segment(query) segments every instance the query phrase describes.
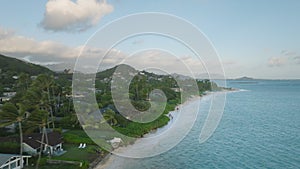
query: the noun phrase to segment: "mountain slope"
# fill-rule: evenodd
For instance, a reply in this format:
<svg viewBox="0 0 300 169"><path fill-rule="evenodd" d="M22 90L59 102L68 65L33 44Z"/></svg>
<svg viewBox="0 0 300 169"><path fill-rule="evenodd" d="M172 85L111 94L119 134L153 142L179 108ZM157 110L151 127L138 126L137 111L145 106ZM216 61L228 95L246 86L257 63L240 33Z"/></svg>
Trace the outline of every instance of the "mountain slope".
<svg viewBox="0 0 300 169"><path fill-rule="evenodd" d="M19 60L19 59L8 57L0 54L0 69L1 74L10 72L8 73L10 74L17 75L21 73L21 72L26 73L30 75L37 75L43 73L52 73L50 74L54 73L49 69L39 65L37 65Z"/></svg>

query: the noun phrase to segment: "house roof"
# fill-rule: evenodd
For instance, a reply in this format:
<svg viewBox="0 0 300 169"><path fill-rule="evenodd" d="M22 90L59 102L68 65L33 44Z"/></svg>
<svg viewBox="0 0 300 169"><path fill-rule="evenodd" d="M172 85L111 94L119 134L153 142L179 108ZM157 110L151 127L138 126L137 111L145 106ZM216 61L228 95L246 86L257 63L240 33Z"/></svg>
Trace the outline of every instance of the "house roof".
<svg viewBox="0 0 300 169"><path fill-rule="evenodd" d="M39 148L41 146L42 134L43 133L35 133L31 134L24 136L23 141L25 143L35 149ZM58 144L62 143L63 139L62 135L58 132L49 132L51 133L47 133L48 141L48 145L53 146L57 145ZM44 136L44 140L43 143L46 143L46 139Z"/></svg>

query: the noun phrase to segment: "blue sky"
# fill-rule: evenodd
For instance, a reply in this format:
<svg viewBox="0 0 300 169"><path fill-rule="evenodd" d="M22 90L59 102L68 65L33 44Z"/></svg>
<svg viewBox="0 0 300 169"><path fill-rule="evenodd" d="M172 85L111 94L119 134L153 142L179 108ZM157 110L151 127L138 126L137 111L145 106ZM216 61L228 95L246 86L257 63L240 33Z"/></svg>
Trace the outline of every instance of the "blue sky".
<svg viewBox="0 0 300 169"><path fill-rule="evenodd" d="M63 62L68 62L70 58L63 55L59 56L60 53L51 53L43 54L43 49L36 52L28 51L27 53L25 47L21 47L15 51L6 49L7 46L15 46L16 49L23 42L30 41L36 45L46 41L51 43L49 51L60 45L69 49L76 48L83 45L90 36L100 28L110 22L123 16L140 12L160 12L167 13L178 16L187 20L199 28L209 39L216 49L220 57L224 67L226 76L232 78L242 76L249 76L259 78L282 79L300 79L300 63L300 1L296 0L254 0L250 1L230 0L192 0L188 1L178 0L159 1L121 0L108 0L107 2L92 0L88 0L101 4L105 3L107 5L95 9L95 13L90 13L101 17L91 23L85 22L87 14L83 11L81 18L81 22L76 26L77 23L70 21L71 27L67 24L62 23L60 26L54 25L50 18L56 14L46 12L47 5L51 1L41 0L37 1L31 0L24 1L8 0L2 0L0 8L0 32L0 44L5 43L12 43L0 46L0 53L6 54L20 58L27 56L30 52L32 60L37 62L63 60ZM11 32L10 39L8 42L4 42L4 34L7 39L7 32ZM144 37L139 40L141 42L151 41L151 38ZM78 4L78 0L63 0L72 2ZM128 52L125 45L122 49L124 53ZM57 10L64 10L64 6L55 9ZM17 42L21 38L15 38L22 36L20 44ZM165 43L162 39L161 46L163 47ZM158 40L157 46L161 45ZM55 3L54 4L59 5L62 3Z"/></svg>

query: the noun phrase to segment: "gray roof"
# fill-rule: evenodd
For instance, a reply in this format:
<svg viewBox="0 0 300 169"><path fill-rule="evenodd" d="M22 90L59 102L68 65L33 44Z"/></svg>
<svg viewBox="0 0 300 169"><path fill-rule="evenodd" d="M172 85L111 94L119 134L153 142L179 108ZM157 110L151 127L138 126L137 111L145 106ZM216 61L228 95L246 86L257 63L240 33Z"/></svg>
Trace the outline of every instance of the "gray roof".
<svg viewBox="0 0 300 169"><path fill-rule="evenodd" d="M11 157L19 156L20 155L8 154L1 154L0 152L0 166L1 166L7 162Z"/></svg>
<svg viewBox="0 0 300 169"><path fill-rule="evenodd" d="M23 141L25 143L35 149L39 148L41 146L42 134L43 133L31 133L33 134L26 135L24 136ZM58 132L50 132L52 133L47 133L48 139L48 145L52 146L56 146L56 145L61 143L63 142L62 135ZM44 143L46 143L46 139L44 137Z"/></svg>

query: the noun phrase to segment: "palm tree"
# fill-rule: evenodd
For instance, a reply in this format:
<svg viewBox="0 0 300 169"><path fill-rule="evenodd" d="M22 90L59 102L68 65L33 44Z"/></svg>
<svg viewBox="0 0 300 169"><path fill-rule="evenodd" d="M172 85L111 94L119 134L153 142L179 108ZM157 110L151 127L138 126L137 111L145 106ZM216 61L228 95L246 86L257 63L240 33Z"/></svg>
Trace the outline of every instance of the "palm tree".
<svg viewBox="0 0 300 169"><path fill-rule="evenodd" d="M36 79L33 84L33 86L35 86L44 91L47 93L48 99L49 104L51 105L51 103L50 90L53 85L54 85L54 81L53 77L45 74L40 74L42 75L39 75ZM52 126L54 129L55 127L54 121L54 117L53 113L52 106L49 107L49 108L51 116Z"/></svg>
<svg viewBox="0 0 300 169"><path fill-rule="evenodd" d="M15 86L14 85L15 92L16 90L16 95L12 98L10 102L14 103L14 104L22 102L23 96L26 92L31 82L30 76L29 75L25 73L21 73L19 76L18 80Z"/></svg>
<svg viewBox="0 0 300 169"><path fill-rule="evenodd" d="M115 117L115 112L113 110L109 109L107 109L103 114L104 119L111 125L116 125L117 123L117 121Z"/></svg>
<svg viewBox="0 0 300 169"><path fill-rule="evenodd" d="M72 91L71 87L67 86L62 89L61 97L62 95L61 100L61 101L65 107L66 105L67 107L68 108L63 110L68 111L63 113L69 113L71 111L71 107L72 97L70 97L72 93Z"/></svg>
<svg viewBox="0 0 300 169"><path fill-rule="evenodd" d="M40 150L38 159L36 167L38 169L38 168L40 161L44 143L44 137L46 140L46 145L48 145L48 138L46 130L46 127L48 123L48 119L49 113L47 111L43 110L34 110L36 111L32 112L28 119L28 124L29 126L28 131L31 131L37 128L41 129L42 134L41 141Z"/></svg>
<svg viewBox="0 0 300 169"><path fill-rule="evenodd" d="M30 87L27 91L23 97L24 103L28 109L33 109L31 110L39 109L46 110L48 109L50 105L47 99L47 97L45 93L40 92L40 90L35 87Z"/></svg>
<svg viewBox="0 0 300 169"><path fill-rule="evenodd" d="M22 160L23 158L22 159L23 150L23 135L22 126L22 122L25 118L25 112L22 108L22 105L19 106L19 110L14 104L10 103L5 103L2 108L2 111L0 111L0 121L1 119L0 127L2 127L17 123L19 128L20 140L20 156ZM21 169L23 166L23 162L21 162Z"/></svg>
<svg viewBox="0 0 300 169"><path fill-rule="evenodd" d="M30 82L31 84L31 80L29 75L25 73L21 73L19 76L18 83L17 82L17 87L19 91L26 91L29 87Z"/></svg>

